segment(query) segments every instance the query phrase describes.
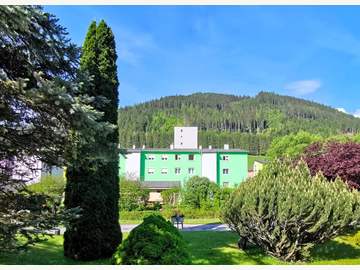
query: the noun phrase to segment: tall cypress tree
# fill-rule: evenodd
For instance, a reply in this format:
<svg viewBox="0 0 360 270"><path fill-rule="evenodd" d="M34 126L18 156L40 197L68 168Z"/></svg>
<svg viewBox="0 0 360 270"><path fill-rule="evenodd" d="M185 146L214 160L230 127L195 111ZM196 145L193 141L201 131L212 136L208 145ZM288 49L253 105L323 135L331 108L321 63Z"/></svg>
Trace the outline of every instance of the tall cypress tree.
<svg viewBox="0 0 360 270"><path fill-rule="evenodd" d="M118 160L118 129L116 128L107 137L106 141L96 138L88 145L77 150L78 158L88 157L89 161L87 167L67 169L67 182L65 202L65 206L69 208L79 206L83 209L81 217L73 222L67 229L64 236L64 254L68 257L81 260L91 260L110 257L120 243L122 237L119 224L119 211L118 207L119 193ZM113 33L103 20L97 25L93 21L89 28L83 47L83 52L80 63L81 72L87 72L93 79L86 88L89 95L95 97L93 105L97 110L103 112L102 121L117 125L118 85L115 44ZM102 158L91 158L88 153L94 153Z"/></svg>

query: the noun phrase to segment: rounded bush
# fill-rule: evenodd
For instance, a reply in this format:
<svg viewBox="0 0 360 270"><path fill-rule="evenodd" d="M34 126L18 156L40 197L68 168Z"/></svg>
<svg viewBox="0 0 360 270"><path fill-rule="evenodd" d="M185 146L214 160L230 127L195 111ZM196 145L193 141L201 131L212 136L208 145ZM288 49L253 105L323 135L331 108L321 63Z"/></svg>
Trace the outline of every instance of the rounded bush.
<svg viewBox="0 0 360 270"><path fill-rule="evenodd" d="M158 215L152 215L144 219L143 223L142 223L131 231L129 235L118 248L113 257L113 263L116 264L139 265L150 265L154 264L161 265L167 265L190 264L190 257L186 249L186 244L178 230L168 221Z"/></svg>

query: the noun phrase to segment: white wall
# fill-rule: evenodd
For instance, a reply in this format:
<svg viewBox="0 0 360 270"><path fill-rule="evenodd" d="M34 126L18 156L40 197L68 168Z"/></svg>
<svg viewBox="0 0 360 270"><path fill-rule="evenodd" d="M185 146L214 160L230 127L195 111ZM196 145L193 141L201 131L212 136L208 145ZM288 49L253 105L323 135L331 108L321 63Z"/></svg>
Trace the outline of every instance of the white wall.
<svg viewBox="0 0 360 270"><path fill-rule="evenodd" d="M140 178L140 162L141 164L140 157L140 153L129 153L125 156L127 157L125 163L126 176L130 179L133 180L139 180Z"/></svg>
<svg viewBox="0 0 360 270"><path fill-rule="evenodd" d="M27 183L28 184L35 183L40 181L41 175L42 162L39 160L33 157L29 157L24 159L24 161L15 160L14 165L13 163L12 173L13 173L11 177L12 179L21 180Z"/></svg>
<svg viewBox="0 0 360 270"><path fill-rule="evenodd" d="M212 181L216 183L217 173L217 162L216 157L217 159L216 153L203 153L202 156L202 176L205 177L209 178Z"/></svg>
<svg viewBox="0 0 360 270"><path fill-rule="evenodd" d="M254 175L258 175L256 174L263 168L263 164L257 161L255 161L253 165L253 169Z"/></svg>
<svg viewBox="0 0 360 270"><path fill-rule="evenodd" d="M198 148L198 128L196 127L174 127L174 148L179 149L194 149Z"/></svg>

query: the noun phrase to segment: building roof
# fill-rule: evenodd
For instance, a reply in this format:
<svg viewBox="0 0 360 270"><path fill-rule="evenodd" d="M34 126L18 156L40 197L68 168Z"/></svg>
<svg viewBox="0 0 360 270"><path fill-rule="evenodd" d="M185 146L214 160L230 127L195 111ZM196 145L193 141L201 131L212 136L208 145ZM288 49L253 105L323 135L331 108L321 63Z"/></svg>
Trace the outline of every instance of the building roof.
<svg viewBox="0 0 360 270"><path fill-rule="evenodd" d="M263 164L265 164L269 162L266 160L256 160L253 162L257 162Z"/></svg>
<svg viewBox="0 0 360 270"><path fill-rule="evenodd" d="M179 181L145 181L140 183L146 188L153 189L167 189L176 187L180 187L181 186L181 182Z"/></svg>
<svg viewBox="0 0 360 270"><path fill-rule="evenodd" d="M248 151L243 149L221 149L223 148L213 149L204 148L202 149L179 149L161 148L138 148L134 149L122 149L129 153L139 153L143 151L146 152L188 152L207 153L215 153L219 152L226 153L248 153Z"/></svg>

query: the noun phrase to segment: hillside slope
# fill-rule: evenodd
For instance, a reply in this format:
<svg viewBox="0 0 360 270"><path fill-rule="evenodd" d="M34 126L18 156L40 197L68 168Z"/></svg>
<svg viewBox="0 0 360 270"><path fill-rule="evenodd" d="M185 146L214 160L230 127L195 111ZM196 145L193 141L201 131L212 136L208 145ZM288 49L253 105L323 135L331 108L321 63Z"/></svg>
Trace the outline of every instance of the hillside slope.
<svg viewBox="0 0 360 270"><path fill-rule="evenodd" d="M246 149L253 153L259 154L265 152L269 144L274 137L302 130L325 135L354 132L360 131L360 119L338 111L330 107L306 100L265 92L261 92L254 97L207 93L197 93L186 96L170 96L136 105L123 108L119 110L120 143L122 147L130 147L134 144L139 146L144 144L148 147L168 147L172 141L173 127L177 125L199 126L199 144L205 146L222 147L224 143L229 143L231 147L238 147Z"/></svg>

